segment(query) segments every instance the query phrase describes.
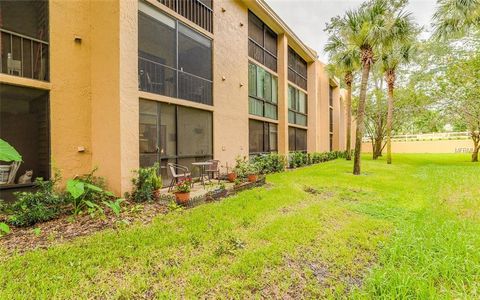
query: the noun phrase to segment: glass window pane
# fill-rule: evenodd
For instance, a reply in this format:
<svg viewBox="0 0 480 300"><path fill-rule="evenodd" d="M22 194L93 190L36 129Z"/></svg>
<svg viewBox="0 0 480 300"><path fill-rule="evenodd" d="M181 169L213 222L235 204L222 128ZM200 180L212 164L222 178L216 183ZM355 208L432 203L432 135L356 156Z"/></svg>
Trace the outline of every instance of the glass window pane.
<svg viewBox="0 0 480 300"><path fill-rule="evenodd" d="M159 138L160 138L159 145L159 151L161 157L172 157L176 156L176 121L176 110L175 105L166 104L162 103L160 107L160 117Z"/></svg>
<svg viewBox="0 0 480 300"><path fill-rule="evenodd" d="M197 156L212 155L213 152L212 147L212 113L207 111L180 106L177 107L178 115L178 128L177 133L178 131L178 154L180 157L185 156Z"/></svg>
<svg viewBox="0 0 480 300"><path fill-rule="evenodd" d="M299 92L298 106L297 110L302 113L306 114L307 112L307 105L306 94L300 91Z"/></svg>
<svg viewBox="0 0 480 300"><path fill-rule="evenodd" d="M156 157L157 153L158 138L157 127L158 114L157 111L157 103L153 101L140 100L139 109L140 114L139 119L139 150L140 154L151 154Z"/></svg>
<svg viewBox="0 0 480 300"><path fill-rule="evenodd" d="M270 122L269 131L269 143L270 147L269 151L277 151L278 149L278 129L276 124L271 124Z"/></svg>
<svg viewBox="0 0 480 300"><path fill-rule="evenodd" d="M178 45L178 52L179 70L210 80L212 79L212 57L211 40L181 24L179 24Z"/></svg>
<svg viewBox="0 0 480 300"><path fill-rule="evenodd" d="M257 69L257 97L262 99L264 98L265 82L265 75L266 71L263 69L259 67Z"/></svg>
<svg viewBox="0 0 480 300"><path fill-rule="evenodd" d="M277 103L278 101L278 81L277 77L273 76L272 77L272 101L273 103Z"/></svg>
<svg viewBox="0 0 480 300"><path fill-rule="evenodd" d="M49 1L0 1L0 28L15 32L44 41L48 41L49 37Z"/></svg>
<svg viewBox="0 0 480 300"><path fill-rule="evenodd" d="M254 120L249 120L249 153L260 153L264 151L263 148L264 140L264 127L263 122L258 121Z"/></svg>
<svg viewBox="0 0 480 300"><path fill-rule="evenodd" d="M249 21L248 32L248 36L260 45L262 46L264 45L263 36L263 22L251 12L249 12L248 19L249 17L248 23Z"/></svg>
<svg viewBox="0 0 480 300"><path fill-rule="evenodd" d="M289 151L295 151L295 142L296 144L295 135L295 128L291 127L290 127L288 129L289 140L288 138L289 147Z"/></svg>
<svg viewBox="0 0 480 300"><path fill-rule="evenodd" d="M264 65L270 69L276 72L277 70L277 58L273 56L266 52L265 53L265 58Z"/></svg>
<svg viewBox="0 0 480 300"><path fill-rule="evenodd" d="M268 104L270 103L265 103L265 117L277 120L277 107L276 105Z"/></svg>
<svg viewBox="0 0 480 300"><path fill-rule="evenodd" d="M295 110L296 108L296 93L295 89L291 86L289 86L288 89L288 105L289 109L291 109Z"/></svg>
<svg viewBox="0 0 480 300"><path fill-rule="evenodd" d="M306 151L307 149L307 131L305 130L296 128L295 130L296 140L296 151Z"/></svg>
<svg viewBox="0 0 480 300"><path fill-rule="evenodd" d="M263 104L264 102L253 98L249 98L249 113L255 115L262 116L264 115L263 110Z"/></svg>
<svg viewBox="0 0 480 300"><path fill-rule="evenodd" d="M256 96L256 65L254 64L249 64L249 76L248 80L249 88L249 95L252 96Z"/></svg>
<svg viewBox="0 0 480 300"><path fill-rule="evenodd" d="M183 72L179 72L179 93L178 97L182 99L190 100L196 102L204 104L213 105L212 90L212 82Z"/></svg>
<svg viewBox="0 0 480 300"><path fill-rule="evenodd" d="M270 73L266 72L264 74L264 99L267 101L271 101L272 97L272 85L271 80L272 82L272 77Z"/></svg>
<svg viewBox="0 0 480 300"><path fill-rule="evenodd" d="M295 112L294 112L290 110L288 112L288 122L292 124L295 124Z"/></svg>
<svg viewBox="0 0 480 300"><path fill-rule="evenodd" d="M296 114L295 119L295 123L298 125L307 126L307 117L304 115L297 113Z"/></svg>
<svg viewBox="0 0 480 300"><path fill-rule="evenodd" d="M266 49L271 53L276 56L277 54L277 36L270 28L266 27L265 34L265 49Z"/></svg>

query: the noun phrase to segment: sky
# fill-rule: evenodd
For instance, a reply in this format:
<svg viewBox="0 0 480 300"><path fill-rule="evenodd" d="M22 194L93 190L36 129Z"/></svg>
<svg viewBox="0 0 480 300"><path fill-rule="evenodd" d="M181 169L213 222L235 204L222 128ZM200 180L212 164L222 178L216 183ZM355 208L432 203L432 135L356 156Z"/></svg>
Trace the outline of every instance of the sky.
<svg viewBox="0 0 480 300"><path fill-rule="evenodd" d="M364 0L265 0L271 7L284 21L305 44L317 51L321 61L328 62L328 56L324 53L323 48L329 36L324 31L326 23L333 17L338 15L342 15L349 9L356 9ZM436 4L436 0L410 0L408 6L407 11L411 12L414 19L420 26L424 26L426 30L421 36L421 38L428 38L431 20Z"/></svg>

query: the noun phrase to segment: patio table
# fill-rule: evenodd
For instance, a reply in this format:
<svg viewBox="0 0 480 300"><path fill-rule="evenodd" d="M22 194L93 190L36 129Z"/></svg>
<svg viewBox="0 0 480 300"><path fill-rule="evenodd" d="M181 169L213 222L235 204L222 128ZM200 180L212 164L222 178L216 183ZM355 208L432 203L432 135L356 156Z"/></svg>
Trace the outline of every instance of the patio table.
<svg viewBox="0 0 480 300"><path fill-rule="evenodd" d="M201 180L202 184L205 190L205 176L207 175L205 169L206 166L209 166L213 164L214 163L206 161L204 162L195 162L191 164L194 166L199 167Z"/></svg>

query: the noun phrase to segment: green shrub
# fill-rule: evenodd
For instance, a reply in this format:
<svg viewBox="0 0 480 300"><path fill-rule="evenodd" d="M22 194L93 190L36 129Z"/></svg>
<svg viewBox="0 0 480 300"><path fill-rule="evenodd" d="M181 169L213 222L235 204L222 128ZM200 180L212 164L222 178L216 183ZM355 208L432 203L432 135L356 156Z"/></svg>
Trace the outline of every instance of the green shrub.
<svg viewBox="0 0 480 300"><path fill-rule="evenodd" d="M252 160L257 166L260 174L264 174L281 172L285 170L286 164L286 160L285 156L274 153L268 153L270 154L265 154L253 157Z"/></svg>
<svg viewBox="0 0 480 300"><path fill-rule="evenodd" d="M162 183L161 178L158 174L160 168L157 162L154 166L145 168L141 168L135 171L136 175L133 179L132 177L133 190L131 194L126 193L126 198L130 198L135 202L140 202L151 201L155 199L154 195L154 191L162 187Z"/></svg>
<svg viewBox="0 0 480 300"><path fill-rule="evenodd" d="M47 221L56 218L62 211L62 209L66 202L66 197L62 194L56 192L55 189L56 183L60 180L60 176L57 172L52 180L44 182L42 178L37 178L35 182L38 188L37 192L19 192L15 193L17 201L10 206L9 210L11 214L8 219L8 223L15 226L24 227L33 225L39 222Z"/></svg>
<svg viewBox="0 0 480 300"><path fill-rule="evenodd" d="M293 152L289 154L289 164L290 168L295 168L304 166L308 164L308 157L307 153L303 152Z"/></svg>

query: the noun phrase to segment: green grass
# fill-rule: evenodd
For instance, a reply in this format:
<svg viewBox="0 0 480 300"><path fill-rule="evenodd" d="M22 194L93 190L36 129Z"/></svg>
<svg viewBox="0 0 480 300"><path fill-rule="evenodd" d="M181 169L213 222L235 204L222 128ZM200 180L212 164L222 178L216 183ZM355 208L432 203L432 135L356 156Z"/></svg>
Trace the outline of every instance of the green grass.
<svg viewBox="0 0 480 300"><path fill-rule="evenodd" d="M362 176L351 176L351 162L340 160L269 176L270 185L245 192L223 201L159 217L150 225L136 225L117 231L109 230L45 250L38 250L0 260L0 299L69 298L219 298L343 298L434 299L443 298L474 299L480 296L480 165L469 163L467 155L395 155L393 165L387 166L384 160L374 161L364 156ZM305 191L306 186L312 189L314 194Z"/></svg>

